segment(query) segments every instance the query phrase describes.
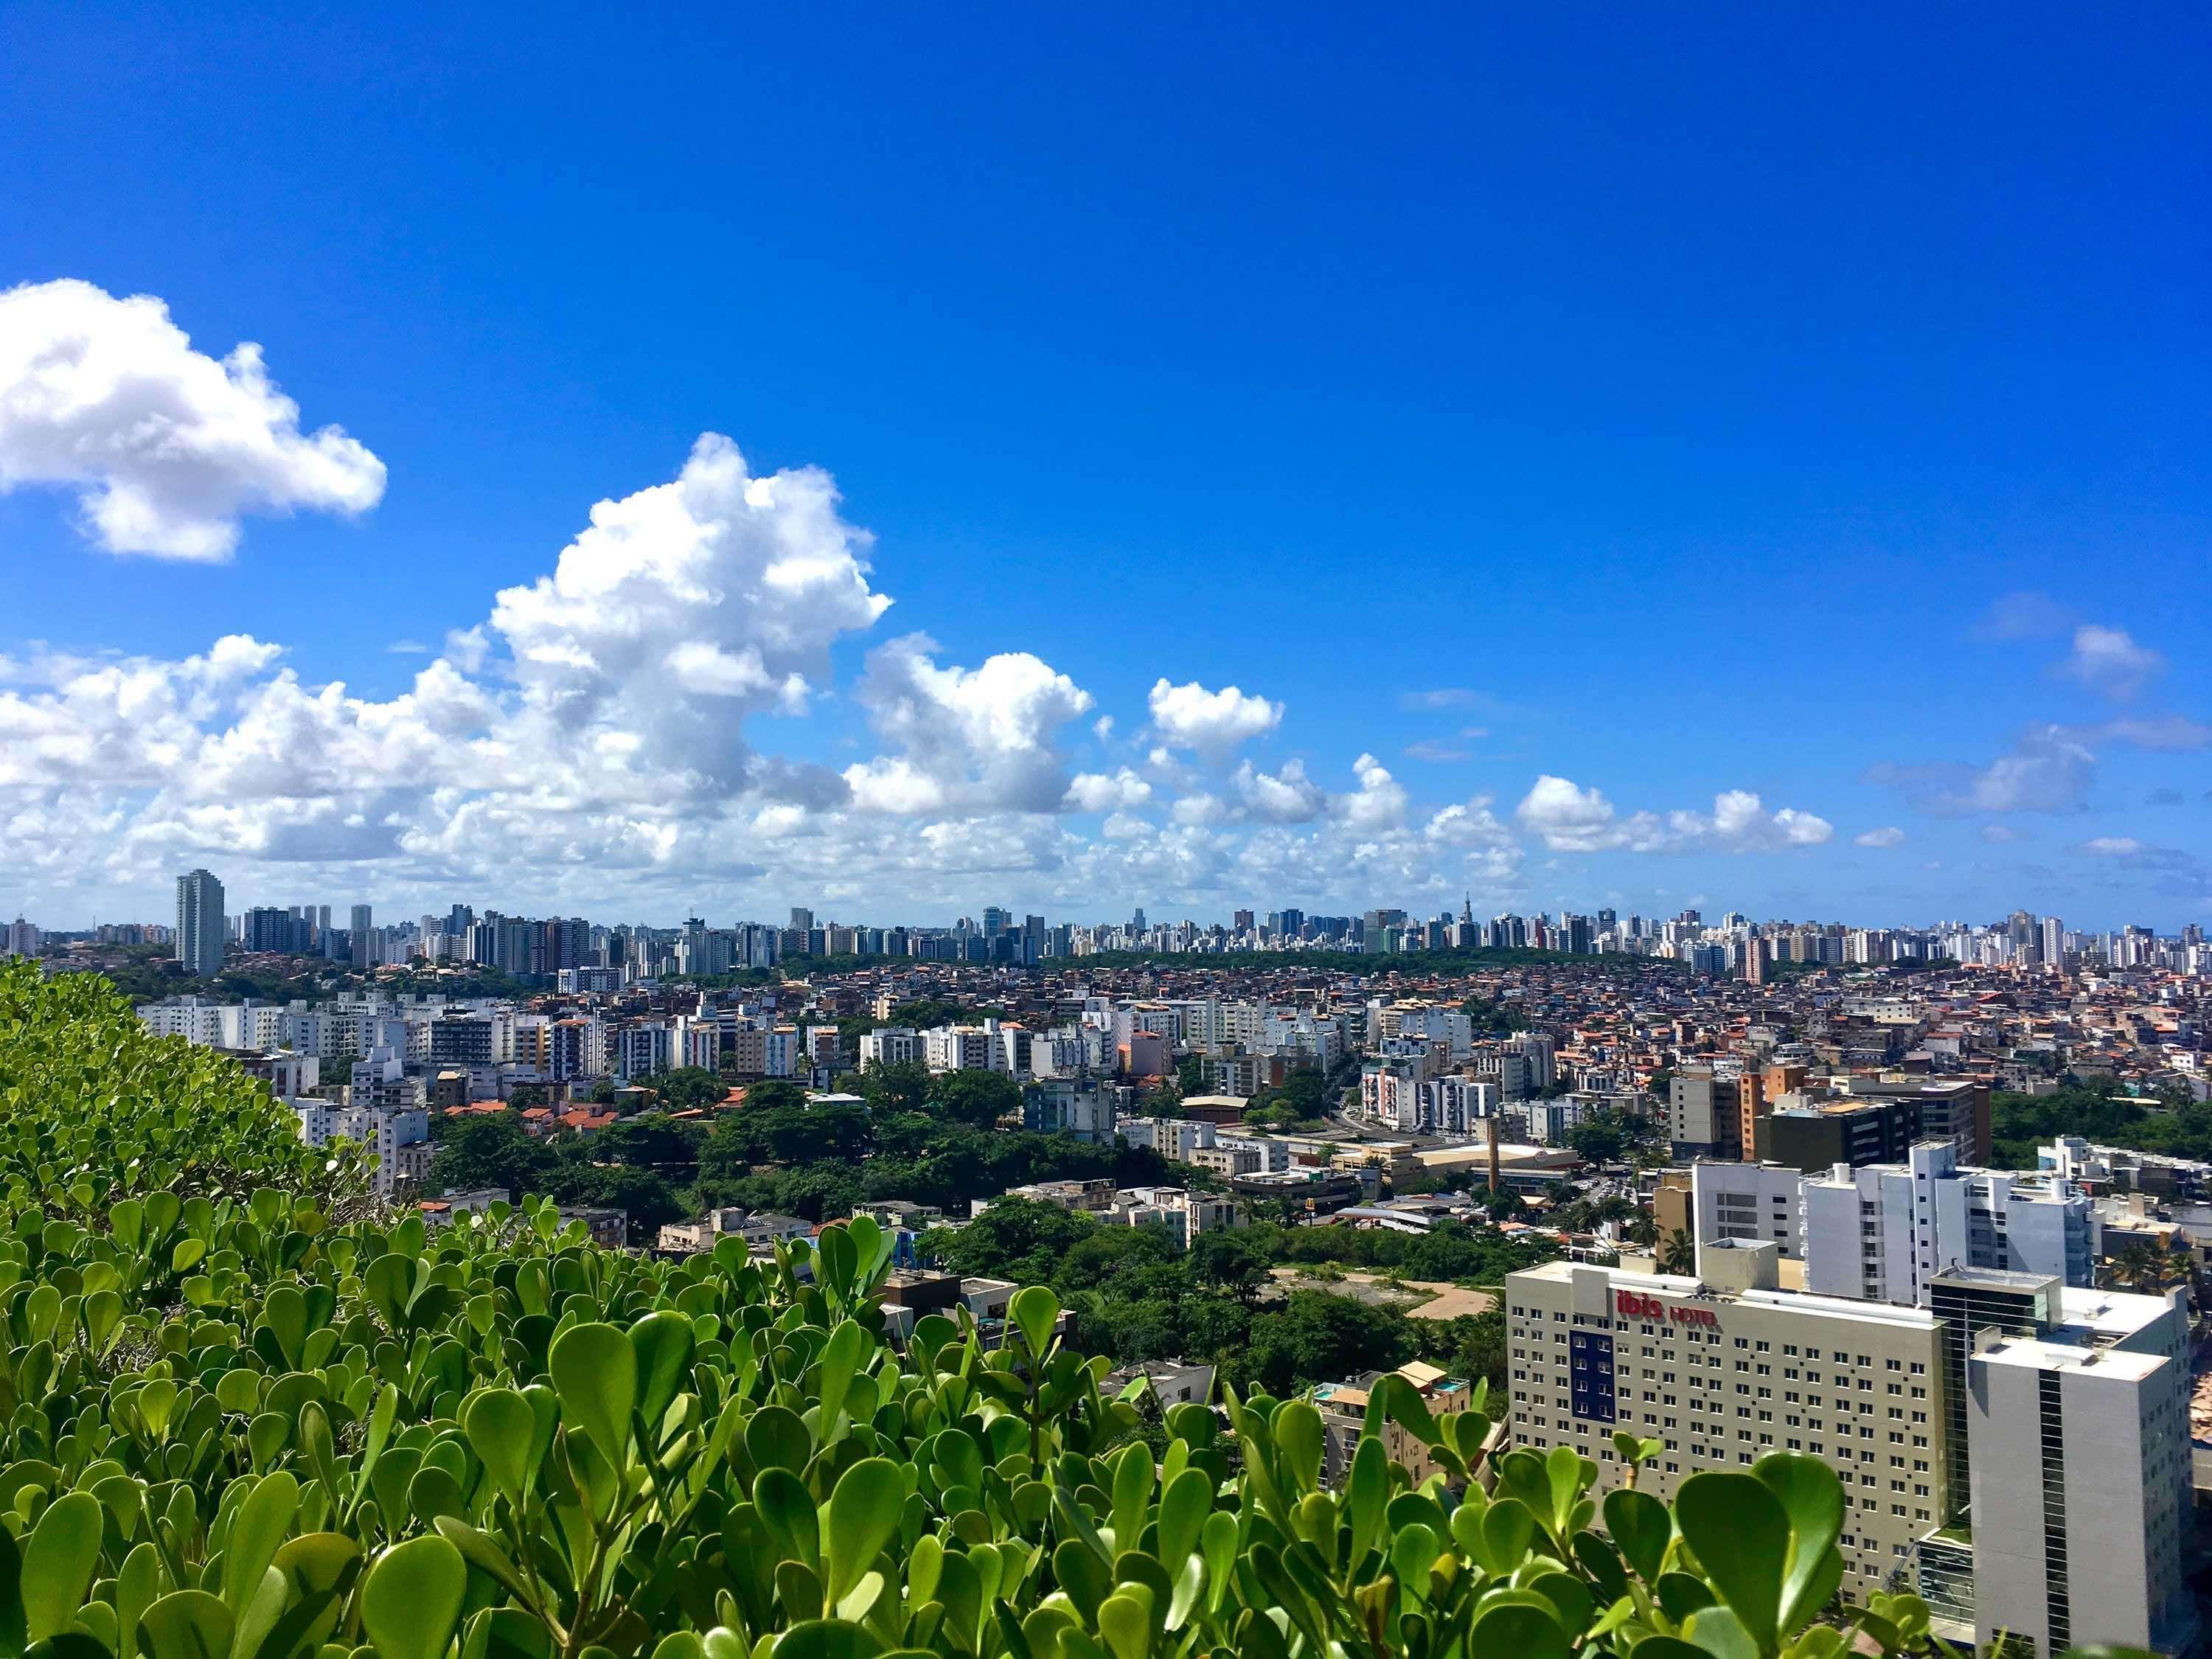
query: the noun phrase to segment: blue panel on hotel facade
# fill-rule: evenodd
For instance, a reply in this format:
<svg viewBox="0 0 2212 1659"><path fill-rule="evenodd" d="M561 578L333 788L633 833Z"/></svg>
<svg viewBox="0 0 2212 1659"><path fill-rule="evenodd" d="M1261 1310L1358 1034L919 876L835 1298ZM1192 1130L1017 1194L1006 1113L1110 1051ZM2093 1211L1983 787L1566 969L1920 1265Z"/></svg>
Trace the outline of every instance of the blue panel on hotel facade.
<svg viewBox="0 0 2212 1659"><path fill-rule="evenodd" d="M1577 1330L1570 1335L1571 1409L1574 1417L1608 1424L1616 1421L1613 1343L1611 1334Z"/></svg>

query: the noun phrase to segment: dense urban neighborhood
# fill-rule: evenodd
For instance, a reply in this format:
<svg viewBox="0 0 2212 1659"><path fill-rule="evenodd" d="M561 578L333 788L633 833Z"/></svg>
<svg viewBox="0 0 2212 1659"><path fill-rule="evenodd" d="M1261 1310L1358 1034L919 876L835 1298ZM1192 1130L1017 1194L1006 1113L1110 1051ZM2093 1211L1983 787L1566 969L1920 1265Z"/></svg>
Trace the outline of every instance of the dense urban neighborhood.
<svg viewBox="0 0 2212 1659"><path fill-rule="evenodd" d="M1073 1342L1169 1400L1310 1393L1349 1456L1378 1376L1399 1375L1440 1413L1483 1389L1504 1410L1488 1448L1571 1446L1600 1460L1620 1429L1651 1437L1653 1489L1781 1447L1832 1459L1856 1483L1841 1548L1854 1594L1913 1586L1948 1628L2063 1636L2066 1613L2040 1573L2041 1505L1980 1506L2063 1431L2079 1520L2110 1571L2072 1588L2073 1617L2165 1646L2191 1615L2182 1559L2192 1486L2192 1336L2212 1233L2212 1116L2203 1017L2212 951L2196 933L2081 935L2050 917L1897 931L1678 917L1237 915L1232 925L1058 925L995 909L940 930L817 922L660 929L453 911L392 927L303 906L225 915L220 884L198 871L179 880L177 922L9 940L51 974L103 971L138 990L144 1029L225 1053L295 1115L306 1144L364 1148L380 1197L440 1228L542 1197L606 1246L669 1260L733 1249L760 1258L863 1217L892 1243L886 1310L1002 1321L1019 1285L1050 1285ZM2196 1421L2212 1457L2212 1392Z"/></svg>

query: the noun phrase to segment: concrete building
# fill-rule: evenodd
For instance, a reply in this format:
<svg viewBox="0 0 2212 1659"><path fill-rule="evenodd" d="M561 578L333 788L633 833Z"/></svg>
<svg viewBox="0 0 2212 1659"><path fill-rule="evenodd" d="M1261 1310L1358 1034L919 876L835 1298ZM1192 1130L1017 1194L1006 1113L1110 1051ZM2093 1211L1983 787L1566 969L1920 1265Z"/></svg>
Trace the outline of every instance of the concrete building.
<svg viewBox="0 0 2212 1659"><path fill-rule="evenodd" d="M1912 1078L1879 1081L1857 1077L1849 1085L1854 1099L1911 1102L1918 1107L1918 1138L1948 1139L1954 1145L1961 1165L1986 1165L1990 1159L1992 1126L1990 1085L1978 1079Z"/></svg>
<svg viewBox="0 0 2212 1659"><path fill-rule="evenodd" d="M1789 1165L1808 1174L1829 1169L1839 1164L1855 1166L1900 1161L1922 1134L1919 1103L1908 1099L1807 1101L1802 1096L1784 1095L1755 1121L1754 1143L1747 1152L1759 1162Z"/></svg>
<svg viewBox="0 0 2212 1659"><path fill-rule="evenodd" d="M1024 1127L1036 1133L1065 1133L1084 1140L1099 1143L1110 1142L1117 1133L1117 1092L1112 1085L1067 1078L1049 1078L1023 1086Z"/></svg>
<svg viewBox="0 0 2212 1659"><path fill-rule="evenodd" d="M1844 1589L1851 1600L1900 1583L1917 1588L1954 1634L1986 1648L2002 1632L2028 1639L2041 1655L2092 1642L2182 1652L2194 1639L2179 1552L2190 1502L2185 1305L2179 1291L2165 1298L2066 1287L2057 1278L1963 1267L1936 1274L1924 1307L1781 1290L1773 1243L1716 1242L1701 1249L1699 1276L1659 1275L1559 1261L1506 1277L1512 1435L1535 1450L1568 1444L1599 1464L1601 1488L1620 1483L1609 1437L1618 1426L1663 1442L1639 1485L1664 1499L1698 1470L1742 1467L1774 1450L1801 1450L1826 1459L1844 1480Z"/></svg>
<svg viewBox="0 0 2212 1659"><path fill-rule="evenodd" d="M1668 1133L1674 1161L1685 1163L1699 1158L1734 1161L1744 1155L1741 1138L1741 1107L1737 1076L1717 1073L1711 1066L1685 1066L1676 1072L1669 1085Z"/></svg>
<svg viewBox="0 0 2212 1659"><path fill-rule="evenodd" d="M1624 1471L1609 1443L1616 1427L1664 1441L1664 1449L1638 1480L1642 1488L1669 1500L1683 1478L1703 1469L1745 1467L1771 1450L1802 1450L1829 1460L1846 1480L1846 1514L1838 1544L1846 1565L1845 1589L1859 1601L1912 1561L1915 1542L1944 1518L1940 1322L1929 1311L1781 1291L1772 1243L1715 1243L1700 1249L1702 1277L1638 1273L1562 1261L1506 1277L1512 1439L1540 1452L1565 1443L1599 1463L1601 1490L1619 1485Z"/></svg>
<svg viewBox="0 0 2212 1659"><path fill-rule="evenodd" d="M1952 1267L1971 1267L2035 1273L2080 1288L2093 1283L2094 1220L2092 1201L2062 1179L1961 1167L1951 1141L1915 1144L1904 1163L1836 1167L1824 1176L1807 1178L1802 1188L1806 1289L1820 1293L1925 1305L1936 1275Z"/></svg>
<svg viewBox="0 0 2212 1659"><path fill-rule="evenodd" d="M221 972L227 931L223 886L207 869L196 868L178 879L175 958L190 975L212 978Z"/></svg>
<svg viewBox="0 0 2212 1659"><path fill-rule="evenodd" d="M1004 1047L994 1040L995 1033L983 1026L953 1025L936 1028L923 1033L923 1060L932 1073L966 1070L986 1071L1000 1069Z"/></svg>
<svg viewBox="0 0 2212 1659"><path fill-rule="evenodd" d="M1180 1188L1139 1187L1118 1190L1114 1207L1103 1218L1109 1222L1134 1226L1159 1226L1167 1231L1180 1249L1187 1249L1202 1231L1241 1227L1246 1224L1243 1206L1233 1200Z"/></svg>
<svg viewBox="0 0 2212 1659"><path fill-rule="evenodd" d="M1352 1462L1365 1427L1371 1394L1388 1373L1373 1371L1340 1382L1317 1385L1311 1398L1322 1414L1325 1431L1323 1478L1329 1486L1340 1488L1350 1474ZM1474 1393L1467 1379L1450 1376L1437 1366L1414 1360L1399 1368L1395 1374L1410 1384L1434 1419L1469 1409ZM1435 1461L1428 1445L1393 1419L1388 1419L1382 1429L1383 1447L1392 1461L1405 1468L1416 1486L1443 1470Z"/></svg>
<svg viewBox="0 0 2212 1659"><path fill-rule="evenodd" d="M872 1064L886 1066L921 1061L924 1058L924 1047L920 1033L911 1028L886 1027L864 1033L860 1039L860 1059L863 1067Z"/></svg>
<svg viewBox="0 0 2212 1659"><path fill-rule="evenodd" d="M2124 1333L2103 1348L2035 1335L1998 1337L1978 1345L1970 1361L1969 1406L1976 1634L1984 1648L1999 1632L2033 1641L2044 1656L2089 1642L2172 1653L2190 1644L2193 1620L2182 1559L2192 1498L2186 1407L2185 1330L2179 1319Z"/></svg>
<svg viewBox="0 0 2212 1659"><path fill-rule="evenodd" d="M1700 1160L1691 1168L1692 1201L1688 1211L1692 1236L1700 1245L1713 1242L1769 1242L1785 1260L1802 1257L1803 1212L1800 1194L1805 1177L1793 1167L1739 1162L1725 1163Z"/></svg>

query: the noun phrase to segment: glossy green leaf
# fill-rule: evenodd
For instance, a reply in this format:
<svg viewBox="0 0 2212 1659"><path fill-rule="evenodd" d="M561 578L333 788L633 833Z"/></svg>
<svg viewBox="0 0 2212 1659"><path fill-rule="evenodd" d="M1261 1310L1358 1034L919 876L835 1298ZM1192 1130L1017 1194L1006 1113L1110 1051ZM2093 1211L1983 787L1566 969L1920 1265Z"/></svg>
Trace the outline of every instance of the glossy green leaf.
<svg viewBox="0 0 2212 1659"><path fill-rule="evenodd" d="M1631 1567L1649 1585L1656 1582L1674 1531L1674 1517L1665 1504L1645 1492L1621 1487L1606 1494L1602 1508L1607 1531Z"/></svg>
<svg viewBox="0 0 2212 1659"><path fill-rule="evenodd" d="M1689 1476L1677 1491L1674 1509L1680 1531L1722 1601L1734 1612L1755 1645L1772 1644L1777 1630L1782 1588L1790 1547L1789 1516L1772 1489L1752 1474L1708 1470Z"/></svg>
<svg viewBox="0 0 2212 1659"><path fill-rule="evenodd" d="M638 1397L636 1409L649 1430L656 1430L689 1372L696 1343L691 1320L677 1311L665 1310L645 1316L629 1328L628 1340L633 1351Z"/></svg>
<svg viewBox="0 0 2212 1659"><path fill-rule="evenodd" d="M1012 1325L1018 1330L1030 1353L1041 1355L1046 1352L1060 1310L1056 1296L1044 1286L1031 1285L1015 1291L1008 1302L1008 1315Z"/></svg>
<svg viewBox="0 0 2212 1659"><path fill-rule="evenodd" d="M1288 1401L1278 1407L1269 1425L1276 1445L1282 1455L1285 1470L1297 1494L1316 1490L1323 1462L1325 1431L1318 1410L1307 1401Z"/></svg>
<svg viewBox="0 0 2212 1659"><path fill-rule="evenodd" d="M299 1504L300 1490L296 1479L280 1470L262 1479L238 1510L225 1550L222 1594L234 1619L242 1620L248 1603L260 1590L264 1575L289 1531Z"/></svg>
<svg viewBox="0 0 2212 1659"><path fill-rule="evenodd" d="M590 1437L604 1455L618 1468L624 1462L630 1437L630 1414L638 1400L636 1354L624 1333L611 1323L593 1322L573 1326L555 1339L549 1356L549 1367L567 1425Z"/></svg>
<svg viewBox="0 0 2212 1659"><path fill-rule="evenodd" d="M840 1478L827 1506L829 1577L826 1593L831 1605L841 1602L896 1533L906 1492L904 1477L898 1465L884 1457L864 1459L848 1468Z"/></svg>
<svg viewBox="0 0 2212 1659"><path fill-rule="evenodd" d="M232 1646L235 1622L229 1610L218 1597L198 1589L185 1589L161 1596L146 1608L141 1620L141 1640L152 1659L225 1659Z"/></svg>
<svg viewBox="0 0 2212 1659"><path fill-rule="evenodd" d="M536 1435L536 1414L528 1401L517 1390L496 1387L477 1394L468 1405L464 1426L471 1446L500 1492L517 1504L532 1487L537 1465L531 1460Z"/></svg>
<svg viewBox="0 0 2212 1659"><path fill-rule="evenodd" d="M1573 1645L1554 1617L1528 1605L1508 1604L1490 1606L1474 1619L1469 1644L1472 1652L1487 1655L1510 1656L1512 1659L1571 1659Z"/></svg>
<svg viewBox="0 0 2212 1659"><path fill-rule="evenodd" d="M51 1503L21 1547L21 1598L27 1639L34 1643L69 1628L88 1589L99 1562L103 1540L104 1515L98 1500L87 1492L73 1492Z"/></svg>
<svg viewBox="0 0 2212 1659"><path fill-rule="evenodd" d="M1784 1452L1763 1457L1753 1468L1752 1475L1776 1495L1788 1520L1791 1540L1789 1565L1783 1587L1780 1623L1784 1631L1794 1630L1815 1614L1835 1589L1830 1573L1840 1574L1841 1560L1832 1553L1844 1519L1843 1492L1835 1474L1823 1462L1808 1455Z"/></svg>
<svg viewBox="0 0 2212 1659"><path fill-rule="evenodd" d="M880 1645L864 1626L842 1620L817 1620L795 1625L777 1639L772 1650L777 1659L873 1659L883 1651Z"/></svg>
<svg viewBox="0 0 2212 1659"><path fill-rule="evenodd" d="M391 1547L372 1565L360 1589L360 1617L381 1659L440 1659L452 1640L461 1612L467 1578L466 1563L457 1547L443 1536L426 1534Z"/></svg>

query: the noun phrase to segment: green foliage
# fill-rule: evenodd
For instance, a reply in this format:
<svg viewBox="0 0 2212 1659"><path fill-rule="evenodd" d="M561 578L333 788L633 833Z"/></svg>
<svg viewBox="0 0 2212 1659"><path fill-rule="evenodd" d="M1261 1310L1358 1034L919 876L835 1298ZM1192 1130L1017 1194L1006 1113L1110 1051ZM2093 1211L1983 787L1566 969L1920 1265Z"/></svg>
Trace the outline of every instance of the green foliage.
<svg viewBox="0 0 2212 1659"><path fill-rule="evenodd" d="M1602 1106L1565 1133L1568 1149L1592 1164L1617 1164L1632 1152L1650 1152L1659 1146L1659 1131L1649 1118L1631 1113L1618 1113L1608 1106Z"/></svg>
<svg viewBox="0 0 2212 1659"><path fill-rule="evenodd" d="M2191 1102L2139 1099L2087 1088L2067 1087L2041 1097L1997 1091L1991 1095L1993 1168L2034 1169L2037 1148L2063 1134L2081 1135L2096 1143L2196 1160L2212 1160L2212 1106Z"/></svg>
<svg viewBox="0 0 2212 1659"><path fill-rule="evenodd" d="M962 1070L940 1073L931 1080L927 1103L938 1115L981 1129L993 1129L1005 1116L1020 1113L1021 1094L1018 1085L1006 1074L988 1071Z"/></svg>
<svg viewBox="0 0 2212 1659"><path fill-rule="evenodd" d="M1367 1306L1348 1297L1304 1289L1277 1306L1270 1268L1280 1264L1328 1271L1340 1265L1426 1279L1489 1283L1556 1256L1559 1248L1548 1239L1510 1240L1493 1232L1446 1224L1421 1236L1344 1228L1286 1227L1267 1224L1201 1233L1185 1254L1155 1230L1102 1226L1089 1216L1047 1203L1007 1197L992 1205L963 1229L925 1236L922 1251L958 1273L1048 1284L1065 1299L1075 1320L1078 1345L1124 1364L1176 1358L1212 1361L1233 1379L1281 1394L1418 1355L1447 1365L1456 1374L1504 1382L1502 1320L1493 1315L1442 1323L1413 1320L1393 1306Z"/></svg>
<svg viewBox="0 0 2212 1659"><path fill-rule="evenodd" d="M665 1110L677 1111L709 1107L721 1101L727 1092L728 1084L716 1073L703 1067L685 1066L646 1075L634 1079L637 1085L653 1091Z"/></svg>
<svg viewBox="0 0 2212 1659"><path fill-rule="evenodd" d="M151 1035L105 979L83 974L43 979L34 963L0 963L0 1200L10 1213L34 1213L85 1224L95 1224L117 1202L158 1192L234 1197L272 1183L323 1198L354 1190L360 1169L349 1150L318 1151L301 1145L295 1117L275 1103L265 1086L208 1048Z"/></svg>
<svg viewBox="0 0 2212 1659"><path fill-rule="evenodd" d="M1378 1385L1346 1481L1328 1491L1320 1413L1263 1384L1309 1346L1339 1369L1393 1358L1385 1334L1315 1297L1255 1319L1253 1381L1151 1425L1061 1334L1061 1298L1034 1284L1014 1294L1003 1330L932 1314L893 1343L878 1297L892 1241L864 1218L752 1259L732 1240L678 1263L599 1249L545 1204L501 1205L434 1235L418 1215L346 1214L357 1172L273 1155L240 1074L167 1045L137 1048L126 1010L8 978L6 1203L0 1237L0 1654L47 1659L1045 1659L1628 1655L1807 1659L1925 1649L1927 1608L1888 1596L1843 1627L1810 1623L1840 1580L1841 1486L1824 1464L1791 1454L1684 1482L1674 1511L1637 1492L1595 1498L1599 1467L1566 1449L1504 1455L1490 1492L1466 1480L1491 1424L1485 1405L1437 1419L1395 1377ZM1439 1471L1417 1487L1380 1437L1393 1423ZM1156 1236L1130 1233L1119 1271L1160 1268ZM1657 1449L1620 1436L1628 1470ZM51 1029L82 1015L85 1040Z"/></svg>

